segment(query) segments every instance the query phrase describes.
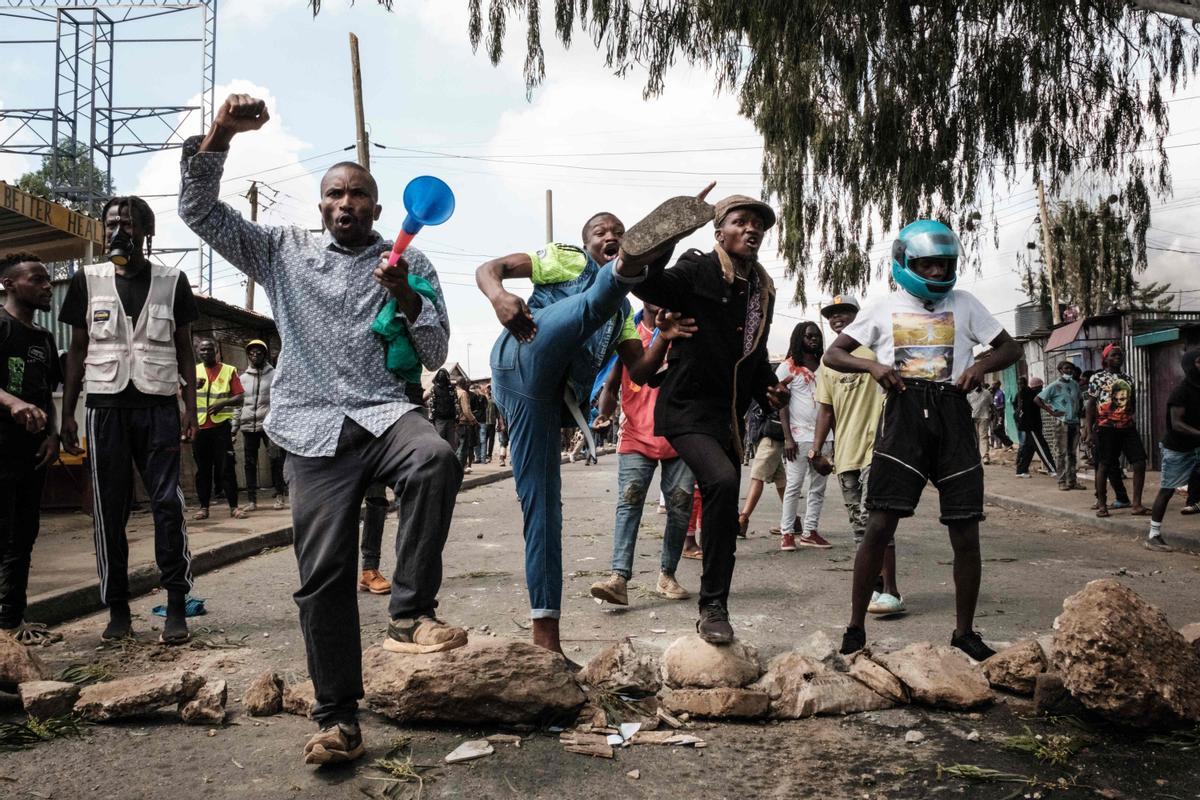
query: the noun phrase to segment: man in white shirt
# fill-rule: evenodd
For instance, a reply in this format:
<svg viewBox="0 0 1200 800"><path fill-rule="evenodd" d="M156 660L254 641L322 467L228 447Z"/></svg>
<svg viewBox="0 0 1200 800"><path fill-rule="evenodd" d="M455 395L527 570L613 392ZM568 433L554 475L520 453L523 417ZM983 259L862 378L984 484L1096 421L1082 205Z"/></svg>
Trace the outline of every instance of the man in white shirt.
<svg viewBox="0 0 1200 800"><path fill-rule="evenodd" d="M782 506L780 550L794 551L797 545L828 550L832 545L820 535L817 529L825 495L827 476L812 468L807 454L812 450L818 408L816 398L817 373L824 348L822 332L816 323L804 321L797 324L793 330L788 355L776 372L780 380L791 377L789 402L779 413L784 433L784 457L787 480ZM794 531L799 501L806 477L810 480L802 529L797 538ZM831 441L820 451L827 456L832 455Z"/></svg>

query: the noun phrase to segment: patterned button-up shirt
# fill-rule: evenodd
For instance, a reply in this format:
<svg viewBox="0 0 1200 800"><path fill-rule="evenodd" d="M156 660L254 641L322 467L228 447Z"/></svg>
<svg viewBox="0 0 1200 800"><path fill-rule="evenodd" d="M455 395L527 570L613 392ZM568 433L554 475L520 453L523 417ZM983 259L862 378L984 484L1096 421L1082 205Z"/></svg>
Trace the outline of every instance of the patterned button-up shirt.
<svg viewBox="0 0 1200 800"><path fill-rule="evenodd" d="M185 145L178 212L185 223L218 253L261 286L271 302L282 344L272 390L272 406L264 426L269 438L289 452L307 457L334 456L343 422L348 417L376 436L382 435L400 416L416 407L408 398L405 383L385 369L385 343L369 328L390 295L371 276L380 258L391 246L376 234L374 242L359 248L342 247L327 233L317 235L299 227L275 227L253 224L218 199L225 152L197 152L198 138ZM411 273L427 279L438 293L436 303L421 295L421 314L407 329L422 365L433 370L444 364L450 325L437 273L425 255L411 246L404 255Z"/></svg>

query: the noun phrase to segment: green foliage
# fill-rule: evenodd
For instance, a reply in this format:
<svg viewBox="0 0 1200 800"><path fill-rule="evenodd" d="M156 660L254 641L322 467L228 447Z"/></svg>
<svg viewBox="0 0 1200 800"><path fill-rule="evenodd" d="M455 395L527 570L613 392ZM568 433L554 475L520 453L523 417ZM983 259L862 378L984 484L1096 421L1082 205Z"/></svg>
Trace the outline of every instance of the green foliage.
<svg viewBox="0 0 1200 800"><path fill-rule="evenodd" d="M21 175L17 181L17 187L33 195L54 200L79 211L91 211L91 204L82 198L63 197L51 187L90 187L97 195L110 196L114 193L114 186L105 173L88 158L88 146L84 143L62 138L55 154L43 156L41 168Z"/></svg>
<svg viewBox="0 0 1200 800"><path fill-rule="evenodd" d="M1148 265L1143 228L1139 233L1138 211L1130 211L1129 206L1139 207L1144 198L1138 197L1133 204L1116 195L1098 199L1094 206L1080 200L1060 203L1052 213L1051 245L1055 284L1060 304L1075 307L1085 316L1113 310L1168 310L1175 296L1168 293L1170 285L1153 282L1143 285L1134 278ZM1025 255L1018 257L1024 291L1033 301L1049 307L1050 297L1040 218L1033 239Z"/></svg>
<svg viewBox="0 0 1200 800"><path fill-rule="evenodd" d="M1130 198L1170 192L1170 176L1163 141L1169 123L1162 88L1182 86L1200 64L1200 40L1178 16L1135 10L1127 0L704 0L553 0L554 35L568 47L578 32L604 55L606 65L619 76L636 66L646 72L645 94L661 94L669 68L681 62L711 70L718 90L738 94L742 114L753 122L764 140L763 176L766 193L779 205L781 256L803 274L816 263L821 287L833 292L865 286L871 274L866 257L844 258L854 242L863 254L874 245L872 220L881 220L883 232L919 216L937 217L957 227L972 252L995 225L971 219L1028 169L1055 193L1065 177L1085 171L1106 176ZM469 1L471 42L496 63L503 55L504 35L511 17L526 23L524 75L530 90L545 78L540 0ZM1134 239L1141 248L1149 218L1148 203L1129 209L1135 220ZM803 300L804 282L797 282L798 299ZM308 0L316 14L321 0ZM390 10L393 0L376 0Z"/></svg>

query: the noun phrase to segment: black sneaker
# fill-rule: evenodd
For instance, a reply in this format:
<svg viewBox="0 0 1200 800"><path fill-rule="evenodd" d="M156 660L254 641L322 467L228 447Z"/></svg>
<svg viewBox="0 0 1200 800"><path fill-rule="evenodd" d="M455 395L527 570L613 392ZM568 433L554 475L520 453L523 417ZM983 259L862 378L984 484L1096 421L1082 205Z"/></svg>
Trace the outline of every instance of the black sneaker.
<svg viewBox="0 0 1200 800"><path fill-rule="evenodd" d="M720 645L732 643L734 637L734 633L729 621L728 611L721 603L711 603L700 608L700 618L696 625L697 632L704 641L711 644Z"/></svg>
<svg viewBox="0 0 1200 800"><path fill-rule="evenodd" d="M101 635L102 640L106 641L123 639L132 635L131 613L127 603L115 602L109 605L110 620Z"/></svg>
<svg viewBox="0 0 1200 800"><path fill-rule="evenodd" d="M845 655L850 655L863 649L866 644L866 640L865 629L858 627L847 627L844 633L840 650L840 654Z"/></svg>
<svg viewBox="0 0 1200 800"><path fill-rule="evenodd" d="M976 661L981 662L995 655L995 651L985 644L978 632L971 630L964 634L953 634L950 642L952 646L960 650Z"/></svg>
<svg viewBox="0 0 1200 800"><path fill-rule="evenodd" d="M180 645L189 642L191 637L186 620L186 595L175 592L168 592L168 598L166 619L160 638L161 643L169 645Z"/></svg>
<svg viewBox="0 0 1200 800"><path fill-rule="evenodd" d="M1173 552L1174 548L1165 542L1165 540L1160 534L1147 537L1143 542L1143 546L1147 549L1159 552Z"/></svg>

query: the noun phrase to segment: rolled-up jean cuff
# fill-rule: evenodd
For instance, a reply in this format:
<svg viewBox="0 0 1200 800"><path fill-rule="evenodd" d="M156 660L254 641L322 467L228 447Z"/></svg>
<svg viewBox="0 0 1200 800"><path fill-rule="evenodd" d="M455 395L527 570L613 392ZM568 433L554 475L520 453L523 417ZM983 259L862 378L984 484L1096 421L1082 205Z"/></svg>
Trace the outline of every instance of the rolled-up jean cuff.
<svg viewBox="0 0 1200 800"><path fill-rule="evenodd" d="M561 615L561 610L555 609L532 609L530 613L531 619L559 619Z"/></svg>

